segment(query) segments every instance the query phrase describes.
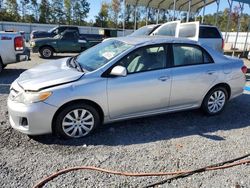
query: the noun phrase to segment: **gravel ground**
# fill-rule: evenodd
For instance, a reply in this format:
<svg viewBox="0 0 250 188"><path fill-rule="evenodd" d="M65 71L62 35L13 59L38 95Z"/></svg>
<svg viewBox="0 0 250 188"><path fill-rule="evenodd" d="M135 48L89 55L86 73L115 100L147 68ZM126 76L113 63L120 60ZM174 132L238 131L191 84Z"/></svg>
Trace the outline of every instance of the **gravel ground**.
<svg viewBox="0 0 250 188"><path fill-rule="evenodd" d="M77 140L62 141L51 135L40 136L34 140L10 128L6 103L10 83L23 71L45 61L32 54L32 61L9 65L0 76L0 132L1 136L0 143L0 188L13 187L24 188L31 187L42 178L62 168L86 165L92 165L109 169L133 172L147 172L174 171L184 169L193 169L244 155L250 152L250 95L246 92L240 97L231 101L221 115L214 117L206 117L199 110L175 113L116 123L104 126L89 137ZM154 182L162 180L167 177L141 177L137 178L117 176L90 171L77 171L57 177L43 187L55 187L142 187ZM201 173L167 183L162 187L250 187L250 167L245 165L228 169Z"/></svg>

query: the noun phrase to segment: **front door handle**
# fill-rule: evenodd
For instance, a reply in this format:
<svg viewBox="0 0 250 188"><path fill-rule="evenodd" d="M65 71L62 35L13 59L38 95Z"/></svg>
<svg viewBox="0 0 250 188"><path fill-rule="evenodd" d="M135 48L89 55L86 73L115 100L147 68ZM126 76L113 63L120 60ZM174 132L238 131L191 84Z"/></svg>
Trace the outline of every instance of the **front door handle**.
<svg viewBox="0 0 250 188"><path fill-rule="evenodd" d="M216 73L216 71L214 70L210 70L206 72L208 73L206 74L212 75Z"/></svg>
<svg viewBox="0 0 250 188"><path fill-rule="evenodd" d="M164 76L157 78L161 81L166 81L171 77L167 76Z"/></svg>

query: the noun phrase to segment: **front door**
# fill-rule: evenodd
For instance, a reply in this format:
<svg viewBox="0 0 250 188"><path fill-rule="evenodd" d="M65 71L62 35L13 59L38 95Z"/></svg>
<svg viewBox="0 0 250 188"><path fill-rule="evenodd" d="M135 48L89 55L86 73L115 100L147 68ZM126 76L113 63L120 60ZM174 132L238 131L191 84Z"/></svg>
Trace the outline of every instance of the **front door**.
<svg viewBox="0 0 250 188"><path fill-rule="evenodd" d="M107 85L108 99L110 118L113 119L117 119L128 116L130 117L159 111L167 108L169 104L170 89L171 83L171 75L169 69L167 69L167 55L165 47L162 45L153 46L143 47L136 50L131 53L121 60L117 65L121 65L127 68L128 75L126 77L122 77L108 78Z"/></svg>
<svg viewBox="0 0 250 188"><path fill-rule="evenodd" d="M58 48L60 52L79 52L81 51L81 47L78 41L78 38L76 32L65 32L62 38L63 39L58 40Z"/></svg>

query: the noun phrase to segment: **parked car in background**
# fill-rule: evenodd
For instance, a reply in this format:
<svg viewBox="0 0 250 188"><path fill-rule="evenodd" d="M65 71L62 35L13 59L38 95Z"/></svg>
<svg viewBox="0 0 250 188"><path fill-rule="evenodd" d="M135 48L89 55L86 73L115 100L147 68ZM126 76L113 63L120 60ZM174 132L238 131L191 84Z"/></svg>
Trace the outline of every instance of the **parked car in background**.
<svg viewBox="0 0 250 188"><path fill-rule="evenodd" d="M59 34L52 38L42 38L33 40L30 45L33 53L40 53L41 57L46 58L52 58L54 53L64 53L77 52L81 52L92 46L94 44L91 44L87 41L83 39L80 39L78 33L73 30L67 30L60 34Z"/></svg>
<svg viewBox="0 0 250 188"><path fill-rule="evenodd" d="M172 37L177 37L186 38L197 41L210 47L218 51L223 53L224 44L224 40L222 35L218 28L216 26L206 25L202 25L201 26L199 22L196 22L180 23L180 21L172 21L174 22L169 22L158 26L155 30L149 33L147 32L142 32L146 30L145 28L141 28L134 32L134 36L135 35L140 32L140 36L145 35L151 35L149 36L158 35Z"/></svg>
<svg viewBox="0 0 250 188"><path fill-rule="evenodd" d="M81 34L78 27L76 26L59 26L47 31L32 31L30 35L30 41L31 43L34 39L43 38L52 38L59 34L60 35L66 31L75 31L78 35L79 39L88 41L89 44L93 46L101 42L105 37L104 35L96 34Z"/></svg>
<svg viewBox="0 0 250 188"><path fill-rule="evenodd" d="M62 33L66 30L69 30L78 32L79 35L80 33L78 27L74 26L59 26L55 27L47 31L38 31L36 30L31 32L30 36L30 40L31 40L39 38L52 38L57 35Z"/></svg>
<svg viewBox="0 0 250 188"><path fill-rule="evenodd" d="M75 57L56 60L28 70L21 74L19 78L12 83L8 100L8 107L10 123L13 128L29 135L47 134L53 132L58 136L64 138L78 138L88 135L96 128L104 123L175 111L200 108L208 115L215 115L221 113L228 101L242 94L245 83L245 74L247 69L244 65L242 60L226 56L206 46L200 45L196 42L187 39L160 37L124 37L111 39L95 46Z"/></svg>
<svg viewBox="0 0 250 188"><path fill-rule="evenodd" d="M9 64L24 61L30 58L30 53L28 48L26 48L25 43L25 41L22 35L18 32L0 32L0 72Z"/></svg>
<svg viewBox="0 0 250 188"><path fill-rule="evenodd" d="M218 28L216 26L208 25L200 25L199 22L191 22L187 23L184 23L180 24L179 32L178 37L182 37L197 41L214 49L219 52L223 53L224 44L224 40L222 35Z"/></svg>

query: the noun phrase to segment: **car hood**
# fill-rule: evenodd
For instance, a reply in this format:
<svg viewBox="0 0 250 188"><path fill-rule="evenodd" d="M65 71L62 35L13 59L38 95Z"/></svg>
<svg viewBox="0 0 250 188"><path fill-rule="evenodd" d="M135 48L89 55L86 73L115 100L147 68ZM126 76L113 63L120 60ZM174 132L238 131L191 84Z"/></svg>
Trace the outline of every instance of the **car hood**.
<svg viewBox="0 0 250 188"><path fill-rule="evenodd" d="M22 73L17 80L17 83L25 90L33 91L37 91L46 88L62 84L75 81L79 79L85 73L81 72L80 72L75 69L68 67L66 61L67 63L68 58L63 58L65 59L56 60L46 63L40 65L34 68L32 68Z"/></svg>

